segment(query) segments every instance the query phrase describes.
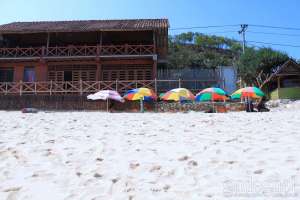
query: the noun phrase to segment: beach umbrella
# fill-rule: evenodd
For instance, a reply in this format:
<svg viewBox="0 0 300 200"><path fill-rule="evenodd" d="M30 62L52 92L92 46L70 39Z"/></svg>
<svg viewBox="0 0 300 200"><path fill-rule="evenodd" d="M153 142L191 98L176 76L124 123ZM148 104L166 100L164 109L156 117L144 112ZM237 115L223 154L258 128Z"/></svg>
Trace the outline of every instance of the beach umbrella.
<svg viewBox="0 0 300 200"><path fill-rule="evenodd" d="M106 100L110 99L121 102L124 102L124 100L117 91L111 90L102 90L94 94L92 94L87 96L87 99L92 100Z"/></svg>
<svg viewBox="0 0 300 200"><path fill-rule="evenodd" d="M242 88L234 92L231 96L232 99L236 99L249 98L257 99L262 98L265 94L264 95L263 91L256 87L244 87L246 88Z"/></svg>
<svg viewBox="0 0 300 200"><path fill-rule="evenodd" d="M221 88L211 87L212 88L207 88L201 91L196 95L195 100L199 102L206 101L225 101L228 97L226 96L226 92L222 89Z"/></svg>
<svg viewBox="0 0 300 200"><path fill-rule="evenodd" d="M124 96L125 99L133 101L138 100L140 101L140 111L143 112L144 112L144 106L143 101L150 101L157 100L157 97L153 90L146 88L136 88L138 89L133 89L126 92Z"/></svg>
<svg viewBox="0 0 300 200"><path fill-rule="evenodd" d="M110 99L116 101L120 102L124 102L124 100L117 91L111 90L102 90L98 92L97 93L91 94L87 96L87 99L92 100L106 100L107 104L107 112L108 110L108 103Z"/></svg>
<svg viewBox="0 0 300 200"><path fill-rule="evenodd" d="M195 97L188 89L184 88L175 88L177 89L173 89L167 92L163 95L161 97L162 100L169 101L175 101L190 100L194 100L195 98Z"/></svg>
<svg viewBox="0 0 300 200"><path fill-rule="evenodd" d="M133 89L126 92L124 96L125 99L134 101L135 100L139 100L141 99L147 101L152 100L156 100L157 98L157 97L153 90L146 88L136 88L138 89Z"/></svg>

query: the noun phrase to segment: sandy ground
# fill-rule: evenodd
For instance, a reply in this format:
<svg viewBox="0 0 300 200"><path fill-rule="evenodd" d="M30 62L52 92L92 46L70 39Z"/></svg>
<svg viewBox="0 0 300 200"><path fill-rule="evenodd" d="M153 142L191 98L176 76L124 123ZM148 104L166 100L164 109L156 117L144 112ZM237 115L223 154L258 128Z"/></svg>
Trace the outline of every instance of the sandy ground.
<svg viewBox="0 0 300 200"><path fill-rule="evenodd" d="M300 177L300 106L291 106L283 109L278 109L269 113L231 113L223 114L185 113L169 114L139 113L133 114L123 113L113 114L97 112L59 112L31 114L23 114L19 112L10 112L0 111L0 200L26 199L31 200L59 199L73 200L124 199L128 200L139 199L143 200L152 199L172 200L201 199L300 199L298 181Z"/></svg>

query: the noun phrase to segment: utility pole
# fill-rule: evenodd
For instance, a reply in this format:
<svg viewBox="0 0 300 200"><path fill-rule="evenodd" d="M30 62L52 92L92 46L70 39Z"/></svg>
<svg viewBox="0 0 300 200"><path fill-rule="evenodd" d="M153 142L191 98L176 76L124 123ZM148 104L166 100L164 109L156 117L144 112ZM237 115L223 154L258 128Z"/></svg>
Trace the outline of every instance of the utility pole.
<svg viewBox="0 0 300 200"><path fill-rule="evenodd" d="M243 50L243 55L245 52L245 48L246 44L245 33L248 27L248 24L241 24L241 30L237 32L241 35L242 35L242 40L243 46L242 44Z"/></svg>
<svg viewBox="0 0 300 200"><path fill-rule="evenodd" d="M246 43L245 34L248 27L248 24L241 24L241 30L237 32L241 35L242 35L242 46L243 54L245 54ZM245 86L243 83L243 81L241 77L240 76L239 85L240 83L240 87L241 89L243 85Z"/></svg>

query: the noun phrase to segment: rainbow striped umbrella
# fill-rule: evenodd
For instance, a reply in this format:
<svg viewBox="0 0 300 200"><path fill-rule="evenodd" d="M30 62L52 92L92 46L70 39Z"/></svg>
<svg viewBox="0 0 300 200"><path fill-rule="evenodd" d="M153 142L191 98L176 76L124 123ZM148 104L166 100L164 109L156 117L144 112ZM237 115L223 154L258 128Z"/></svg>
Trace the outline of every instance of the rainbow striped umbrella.
<svg viewBox="0 0 300 200"><path fill-rule="evenodd" d="M231 96L232 99L248 98L252 98L257 99L263 97L265 95L259 88L255 87L244 87L246 88L242 88L234 92Z"/></svg>
<svg viewBox="0 0 300 200"><path fill-rule="evenodd" d="M125 95L124 96L125 99L130 100L146 100L144 101L156 100L157 98L156 94L153 91L153 90L146 88L136 88L138 89L134 89L127 91Z"/></svg>
<svg viewBox="0 0 300 200"><path fill-rule="evenodd" d="M199 102L204 101L220 101L218 100L225 101L227 98L226 93L223 89L214 87L210 87L212 88L207 88L203 90L197 94L195 100Z"/></svg>
<svg viewBox="0 0 300 200"><path fill-rule="evenodd" d="M195 97L188 89L182 88L175 88L177 89L173 89L167 92L160 97L162 100L169 101L175 101L190 100L194 100L195 98Z"/></svg>

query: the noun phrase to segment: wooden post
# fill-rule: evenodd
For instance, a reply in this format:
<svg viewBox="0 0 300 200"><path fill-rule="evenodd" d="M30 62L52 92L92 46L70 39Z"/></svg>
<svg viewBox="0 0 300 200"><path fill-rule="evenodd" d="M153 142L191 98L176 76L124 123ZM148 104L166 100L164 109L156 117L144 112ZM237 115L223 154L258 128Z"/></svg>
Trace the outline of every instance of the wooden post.
<svg viewBox="0 0 300 200"><path fill-rule="evenodd" d="M83 90L82 79L80 79L80 93L81 97L83 94Z"/></svg>
<svg viewBox="0 0 300 200"><path fill-rule="evenodd" d="M20 80L20 89L19 87L20 92L19 90L20 96L22 96L22 88L23 84L22 86L22 80Z"/></svg>
<svg viewBox="0 0 300 200"><path fill-rule="evenodd" d="M277 80L277 87L279 90L281 86L280 81L280 77L278 75Z"/></svg>
<svg viewBox="0 0 300 200"><path fill-rule="evenodd" d="M154 82L154 86L155 92L157 95L157 79L155 77Z"/></svg>
<svg viewBox="0 0 300 200"><path fill-rule="evenodd" d="M36 95L37 93L37 84L38 83L34 82L34 89Z"/></svg>
<svg viewBox="0 0 300 200"><path fill-rule="evenodd" d="M128 55L128 44L125 44L125 55Z"/></svg>
<svg viewBox="0 0 300 200"><path fill-rule="evenodd" d="M50 97L52 94L52 79L50 82Z"/></svg>
<svg viewBox="0 0 300 200"><path fill-rule="evenodd" d="M118 90L118 80L114 81L117 82L114 84L116 84L115 88L117 92Z"/></svg>
<svg viewBox="0 0 300 200"><path fill-rule="evenodd" d="M98 81L102 79L102 67L100 63L101 62L97 62L96 77L96 81Z"/></svg>
<svg viewBox="0 0 300 200"><path fill-rule="evenodd" d="M155 36L155 31L153 31L153 53L157 54L156 53L156 36L155 38L156 34Z"/></svg>
<svg viewBox="0 0 300 200"><path fill-rule="evenodd" d="M178 83L178 87L181 88L181 79L179 77Z"/></svg>
<svg viewBox="0 0 300 200"><path fill-rule="evenodd" d="M7 95L8 91L8 83L6 81L5 86L5 95Z"/></svg>
<svg viewBox="0 0 300 200"><path fill-rule="evenodd" d="M99 45L102 46L102 32L100 32L100 38Z"/></svg>
<svg viewBox="0 0 300 200"><path fill-rule="evenodd" d="M47 41L46 46L46 50L48 50L50 41L50 33L48 31L47 36Z"/></svg>
<svg viewBox="0 0 300 200"><path fill-rule="evenodd" d="M44 56L45 58L46 53L45 52L45 48L46 47L42 46L42 51L41 60Z"/></svg>
<svg viewBox="0 0 300 200"><path fill-rule="evenodd" d="M157 78L157 55L154 55L153 58L152 73L152 77L153 79Z"/></svg>

